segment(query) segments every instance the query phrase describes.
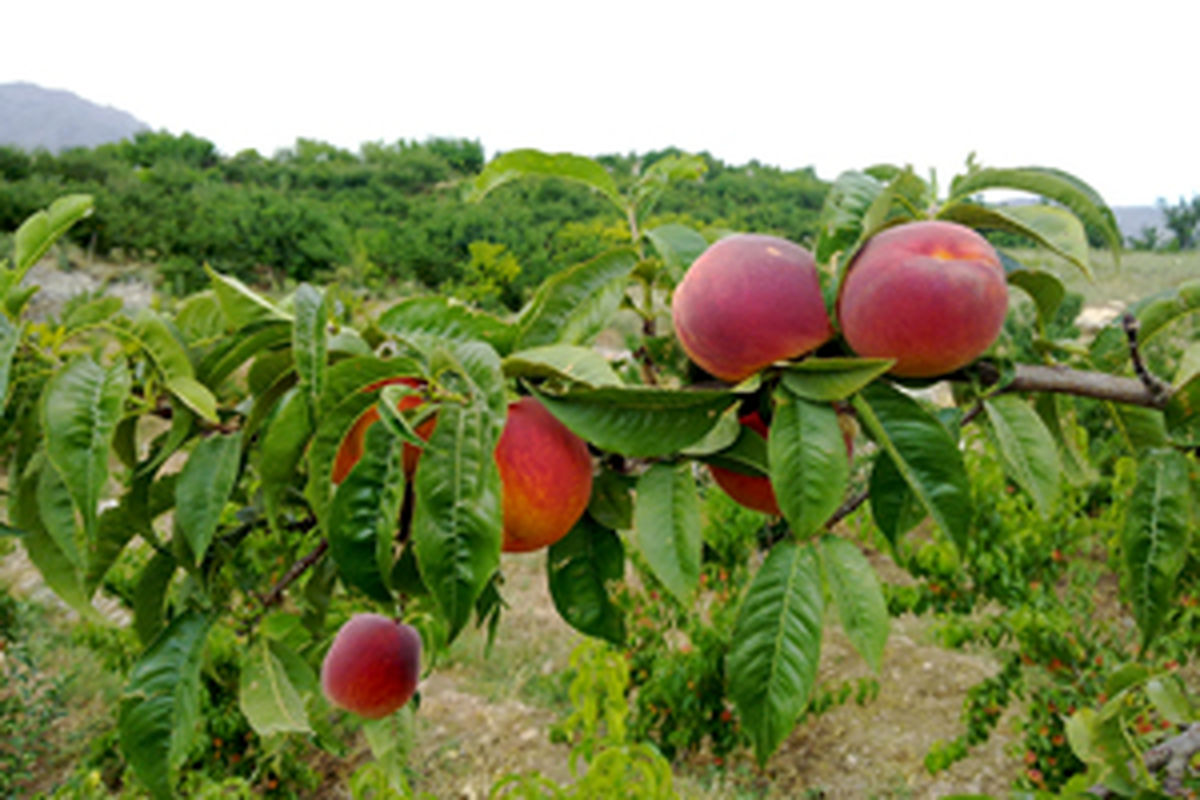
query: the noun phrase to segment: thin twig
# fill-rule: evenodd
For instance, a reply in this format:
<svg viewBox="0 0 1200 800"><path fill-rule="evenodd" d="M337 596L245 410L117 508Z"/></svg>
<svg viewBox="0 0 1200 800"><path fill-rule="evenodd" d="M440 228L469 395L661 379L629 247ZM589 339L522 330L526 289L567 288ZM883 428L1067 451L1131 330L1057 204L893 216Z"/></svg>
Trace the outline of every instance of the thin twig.
<svg viewBox="0 0 1200 800"><path fill-rule="evenodd" d="M1165 406L1170 393L1170 386L1153 374L1146 365L1141 355L1138 340L1140 328L1140 322L1132 313L1126 312L1122 318L1122 326L1127 336L1132 364L1139 379L1149 393Z"/></svg>
<svg viewBox="0 0 1200 800"><path fill-rule="evenodd" d="M254 618L248 623L247 628L253 628L268 609L280 603L287 588L305 572L322 559L329 547L328 539L322 538L314 548L307 554L294 563L276 583L268 593L260 598L261 608Z"/></svg>

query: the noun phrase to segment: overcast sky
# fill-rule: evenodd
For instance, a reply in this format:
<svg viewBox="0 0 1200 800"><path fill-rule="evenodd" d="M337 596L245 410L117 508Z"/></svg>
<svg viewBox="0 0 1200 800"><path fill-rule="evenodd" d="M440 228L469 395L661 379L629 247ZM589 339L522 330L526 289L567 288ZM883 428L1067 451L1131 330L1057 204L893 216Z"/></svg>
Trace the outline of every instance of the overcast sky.
<svg viewBox="0 0 1200 800"><path fill-rule="evenodd" d="M1147 204L1200 193L1200 1L1109 3L1051 0L988 2L752 2L500 1L334 2L58 0L7 4L0 18L0 82L25 80L129 111L153 127L205 136L227 153L253 147L268 155L303 135L355 149L364 141L454 136L481 140L489 155L521 146L590 154L647 150L672 145L739 163L752 159L787 167L814 166L822 178L882 161L910 164L948 179L973 150L986 166L1048 165L1068 169L1093 184L1112 205Z"/></svg>

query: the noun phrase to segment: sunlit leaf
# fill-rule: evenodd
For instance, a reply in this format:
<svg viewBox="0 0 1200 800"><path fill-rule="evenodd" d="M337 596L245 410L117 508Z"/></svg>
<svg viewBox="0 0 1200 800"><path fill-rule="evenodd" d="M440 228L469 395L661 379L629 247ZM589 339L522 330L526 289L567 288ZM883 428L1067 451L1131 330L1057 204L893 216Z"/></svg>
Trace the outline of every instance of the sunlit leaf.
<svg viewBox="0 0 1200 800"><path fill-rule="evenodd" d="M533 149L518 149L501 154L489 162L473 182L465 198L470 202L478 202L495 189L514 180L527 177L556 177L581 183L593 189L613 203L616 208L624 214L625 205L613 178L601 164L590 158L569 153L547 153Z"/></svg>

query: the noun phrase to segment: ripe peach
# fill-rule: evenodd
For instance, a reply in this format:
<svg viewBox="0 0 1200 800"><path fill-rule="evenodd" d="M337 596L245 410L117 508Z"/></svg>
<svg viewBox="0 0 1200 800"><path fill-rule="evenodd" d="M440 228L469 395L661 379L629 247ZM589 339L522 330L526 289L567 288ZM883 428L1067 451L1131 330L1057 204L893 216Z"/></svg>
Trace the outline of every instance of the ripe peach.
<svg viewBox="0 0 1200 800"><path fill-rule="evenodd" d="M505 425L495 450L495 458L502 482L503 538L502 549L506 552L525 552L548 546L566 535L587 509L592 487L592 463L586 444L549 413L536 398L526 397L510 404Z"/></svg>
<svg viewBox="0 0 1200 800"><path fill-rule="evenodd" d="M372 404L353 424L340 445L335 458L331 476L334 484L340 484L363 455L365 435L368 428L380 419L378 408ZM406 477L411 479L422 449L406 443L403 447L403 466ZM388 385L400 384L419 389L425 384L417 378L390 378L371 384L363 390L368 392L378 390ZM397 405L398 410L404 411L418 407L424 401L418 395L410 394L403 397ZM436 419L428 419L416 428L416 433L427 441L436 424Z"/></svg>
<svg viewBox="0 0 1200 800"><path fill-rule="evenodd" d="M322 663L321 680L323 693L331 704L371 719L377 719L389 715L404 705L415 693L420 671L421 639L416 629L378 614L365 613L353 616L338 632Z"/></svg>
<svg viewBox="0 0 1200 800"><path fill-rule="evenodd" d="M993 343L1001 330L1007 307L1006 276L996 252L984 238L967 227L943 221L923 221L887 229L869 239L850 264L839 293L837 313L846 342L859 356L897 359L891 374L904 377L928 377L948 373L973 361Z"/></svg>
<svg viewBox="0 0 1200 800"><path fill-rule="evenodd" d="M807 250L789 241L768 235L745 234L727 237L715 243L697 258L676 288L672 302L674 326L681 345L693 361L712 375L730 382L740 381L775 361L795 357L811 351L830 339L833 333L825 307L813 257Z"/></svg>
<svg viewBox="0 0 1200 800"><path fill-rule="evenodd" d="M782 515L773 488L767 477L745 474L730 469L709 464L708 468L715 482L736 502L748 508L776 516ZM746 426L765 439L769 429L756 410L738 418L742 425Z"/></svg>

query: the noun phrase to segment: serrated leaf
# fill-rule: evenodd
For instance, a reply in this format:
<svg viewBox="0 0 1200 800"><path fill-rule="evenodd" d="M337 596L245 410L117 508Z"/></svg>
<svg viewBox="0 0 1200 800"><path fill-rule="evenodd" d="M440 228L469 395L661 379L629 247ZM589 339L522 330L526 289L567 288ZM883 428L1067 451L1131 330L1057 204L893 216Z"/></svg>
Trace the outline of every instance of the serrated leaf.
<svg viewBox="0 0 1200 800"><path fill-rule="evenodd" d="M703 437L680 451L682 455L696 457L711 456L735 445L742 433L743 427L740 423L736 408L731 408L722 413L714 427ZM762 463L765 464L765 455Z"/></svg>
<svg viewBox="0 0 1200 800"><path fill-rule="evenodd" d="M852 400L860 422L890 459L921 505L962 551L965 547L972 515L970 490L961 456L954 438L944 426L913 399L887 384L875 381Z"/></svg>
<svg viewBox="0 0 1200 800"><path fill-rule="evenodd" d="M403 442L387 425L372 425L366 431L362 456L336 490L330 509L327 526L330 553L337 565L344 583L360 589L373 599L386 603L393 599L387 582L392 569L392 543L398 530L400 509L404 495Z"/></svg>
<svg viewBox="0 0 1200 800"><path fill-rule="evenodd" d="M698 441L715 426L722 412L738 399L732 392L674 390L639 387L606 387L595 389L574 389L562 395L533 391L551 413L576 434L601 449L635 457L646 457L672 454Z"/></svg>
<svg viewBox="0 0 1200 800"><path fill-rule="evenodd" d="M928 515L886 452L880 452L873 466L868 487L871 511L876 525L894 550L900 537L916 526Z"/></svg>
<svg viewBox="0 0 1200 800"><path fill-rule="evenodd" d="M206 265L205 269L209 276L214 293L225 317L227 326L232 330L239 330L254 322L269 321L291 321L291 316L285 313L276 305L252 290L235 277L220 274Z"/></svg>
<svg viewBox="0 0 1200 800"><path fill-rule="evenodd" d="M219 422L217 411L217 400L208 388L190 376L177 376L168 380L165 385L168 390L201 418L213 423Z"/></svg>
<svg viewBox="0 0 1200 800"><path fill-rule="evenodd" d="M1062 282L1052 273L1023 269L1006 272L1008 283L1025 291L1034 301L1040 324L1043 330L1052 320L1065 296L1066 290Z"/></svg>
<svg viewBox="0 0 1200 800"><path fill-rule="evenodd" d="M225 318L215 294L212 290L205 290L189 296L180 301L175 314L174 321L175 326L189 347L201 348L226 334Z"/></svg>
<svg viewBox="0 0 1200 800"><path fill-rule="evenodd" d="M622 381L605 358L593 349L571 345L550 345L521 350L506 357L502 363L505 376L511 378L553 378L592 387L621 385Z"/></svg>
<svg viewBox="0 0 1200 800"><path fill-rule="evenodd" d="M671 185L680 182L699 179L707 170L707 165L703 158L690 154L668 155L657 160L644 171L635 183L631 193L638 220L647 216L663 193Z"/></svg>
<svg viewBox="0 0 1200 800"><path fill-rule="evenodd" d="M21 328L13 325L4 314L0 314L0 416L7 406L7 399L12 365L15 354L21 338Z"/></svg>
<svg viewBox="0 0 1200 800"><path fill-rule="evenodd" d="M863 231L863 219L874 201L884 190L883 183L864 173L855 171L845 171L838 176L830 188L818 220L818 237L814 255L818 263L827 264L836 252L843 253L842 263L849 261L850 249L859 239Z"/></svg>
<svg viewBox="0 0 1200 800"><path fill-rule="evenodd" d="M88 543L78 541L80 533L76 522L74 506L66 483L52 463L44 462L38 473L36 496L41 525L75 570L84 569Z"/></svg>
<svg viewBox="0 0 1200 800"><path fill-rule="evenodd" d="M888 371L894 363L894 359L855 358L848 357L830 358L817 358L811 357L799 362L788 364L782 372L782 382L793 395L814 402L833 402L845 399Z"/></svg>
<svg viewBox="0 0 1200 800"><path fill-rule="evenodd" d="M119 361L107 369L88 356L81 356L70 362L50 378L44 389L43 416L47 455L64 479L83 521L86 541L94 541L98 503L108 478L108 462L114 431L122 415L125 399L130 394L131 378L124 362Z"/></svg>
<svg viewBox="0 0 1200 800"><path fill-rule="evenodd" d="M199 711L199 681L209 620L197 611L189 610L174 619L134 664L121 703L118 721L120 749L126 761L155 798L173 797L177 772L187 755L196 734Z"/></svg>
<svg viewBox="0 0 1200 800"><path fill-rule="evenodd" d="M167 592L177 567L176 559L170 554L165 552L156 552L143 569L134 590L133 602L134 628L140 641L145 645L149 645L163 628L164 606Z"/></svg>
<svg viewBox="0 0 1200 800"><path fill-rule="evenodd" d="M242 437L240 431L232 434L217 434L204 439L196 445L182 469L175 487L176 508L175 523L177 531L184 537L197 563L202 561L216 533L222 512L236 483L240 469Z"/></svg>
<svg viewBox="0 0 1200 800"><path fill-rule="evenodd" d="M277 733L312 733L303 702L282 663L274 654L268 640L264 637L257 640L246 653L242 661L239 682L239 706L247 720L258 735L267 736Z"/></svg>
<svg viewBox="0 0 1200 800"><path fill-rule="evenodd" d="M587 635L605 639L619 646L625 641L625 624L622 612L609 595L608 583L618 581L623 577L625 562L624 550L620 537L610 530L598 524L585 514L566 536L550 546L547 553L547 573L550 592L556 608L563 619L575 629Z"/></svg>
<svg viewBox="0 0 1200 800"><path fill-rule="evenodd" d="M587 344L609 325L621 302L630 275L638 263L636 253L630 248L620 248L568 268L555 274L542 283L517 319L514 348L521 349L553 344Z"/></svg>
<svg viewBox="0 0 1200 800"><path fill-rule="evenodd" d="M1044 205L985 206L967 202L956 202L945 205L937 214L937 218L961 224L972 228L998 230L1022 236L1060 256L1081 270L1088 278L1092 277L1086 232L1079 218L1066 209Z"/></svg>
<svg viewBox="0 0 1200 800"><path fill-rule="evenodd" d="M795 396L786 387L776 391L774 414L767 437L770 479L779 507L795 535L803 538L820 529L841 503L849 483L850 472L845 443L834 407L824 403L813 403Z"/></svg>
<svg viewBox="0 0 1200 800"><path fill-rule="evenodd" d="M422 579L432 592L448 628L448 639L453 639L468 621L477 597L498 567L502 525L499 472L493 454L505 420L505 406L499 359L493 350L483 343L459 346L444 355L469 393L468 404L443 403L438 412L438 422L423 453L415 479L415 502L413 542Z"/></svg>
<svg viewBox="0 0 1200 800"><path fill-rule="evenodd" d="M1056 504L1061 485L1062 467L1053 437L1033 408L1022 398L1012 395L998 395L984 401L988 422L1006 471L1015 483L1029 493L1043 518L1048 517Z"/></svg>
<svg viewBox="0 0 1200 800"><path fill-rule="evenodd" d="M1086 224L1095 227L1106 238L1109 248L1116 254L1122 249L1122 239L1115 216L1097 192L1085 182L1062 170L1040 167L1020 167L1016 168L981 168L957 177L951 183L949 204L989 189L1014 189L1036 194L1065 206Z"/></svg>
<svg viewBox="0 0 1200 800"><path fill-rule="evenodd" d="M752 741L758 763L762 765L790 733L807 703L816 679L821 643L823 604L818 560L812 547L785 540L773 548L752 582L741 605L726 663L730 697L737 707L742 725Z"/></svg>
<svg viewBox="0 0 1200 800"><path fill-rule="evenodd" d="M24 221L14 235L13 242L14 286L20 283L25 274L72 225L92 213L94 203L91 195L75 194L56 199L46 210L36 212Z"/></svg>
<svg viewBox="0 0 1200 800"><path fill-rule="evenodd" d="M1162 621L1174 603L1179 589L1177 578L1187 558L1192 520L1188 458L1176 451L1163 449L1146 452L1138 470L1137 481L1132 493L1121 538L1123 568L1128 580L1130 599L1144 646L1149 646L1157 636Z"/></svg>
<svg viewBox="0 0 1200 800"><path fill-rule="evenodd" d="M1053 437L1059 450L1060 460L1067 480L1074 486L1085 486L1095 481L1098 475L1086 457L1086 441L1080 441L1080 434L1086 435L1076 423L1076 412L1073 398L1056 394L1044 393L1037 396L1035 403L1035 408Z"/></svg>
<svg viewBox="0 0 1200 800"><path fill-rule="evenodd" d="M533 149L518 149L501 154L489 162L473 182L465 197L468 202L478 202L495 189L514 180L527 177L556 177L584 184L602 195L624 214L625 205L613 178L601 164L590 158L569 153L548 153Z"/></svg>
<svg viewBox="0 0 1200 800"><path fill-rule="evenodd" d="M207 385L218 387L239 367L251 357L259 356L290 343L292 327L287 322L271 319L249 324L238 331L236 336L229 337L205 355L196 369L197 378ZM288 367L292 366L290 348L287 352Z"/></svg>
<svg viewBox="0 0 1200 800"><path fill-rule="evenodd" d="M1175 444L1187 447L1200 446L1200 373L1176 389L1172 394L1164 411L1164 420L1168 435Z"/></svg>
<svg viewBox="0 0 1200 800"><path fill-rule="evenodd" d="M702 548L701 525L701 505L690 466L685 463L674 467L663 464L655 464L640 477L637 484L633 518L634 541L654 576L685 606L689 603L698 585Z"/></svg>
<svg viewBox="0 0 1200 800"><path fill-rule="evenodd" d="M708 248L709 242L702 234L690 227L675 223L670 223L644 231L644 235L651 243L661 258L674 283L678 283L692 263Z"/></svg>
<svg viewBox="0 0 1200 800"><path fill-rule="evenodd" d="M474 309L452 298L431 296L405 299L392 306L379 317L377 325L384 332L400 338L421 340L431 338L456 341L484 340L502 353L510 349L513 332L511 325L485 312Z"/></svg>
<svg viewBox="0 0 1200 800"><path fill-rule="evenodd" d="M1197 713L1178 677L1173 675L1165 675L1149 679L1145 687L1146 695L1160 715L1171 724L1180 725L1190 724L1196 721Z"/></svg>
<svg viewBox="0 0 1200 800"><path fill-rule="evenodd" d="M323 394L327 356L326 328L328 313L324 293L305 283L298 288L293 297L295 313L295 321L292 331L292 350L299 379L299 391L309 397L309 409L316 409Z"/></svg>
<svg viewBox="0 0 1200 800"><path fill-rule="evenodd" d="M821 565L844 631L853 646L877 674L880 669L890 627L890 618L880 582L874 568L856 545L840 537L826 536L821 541Z"/></svg>

